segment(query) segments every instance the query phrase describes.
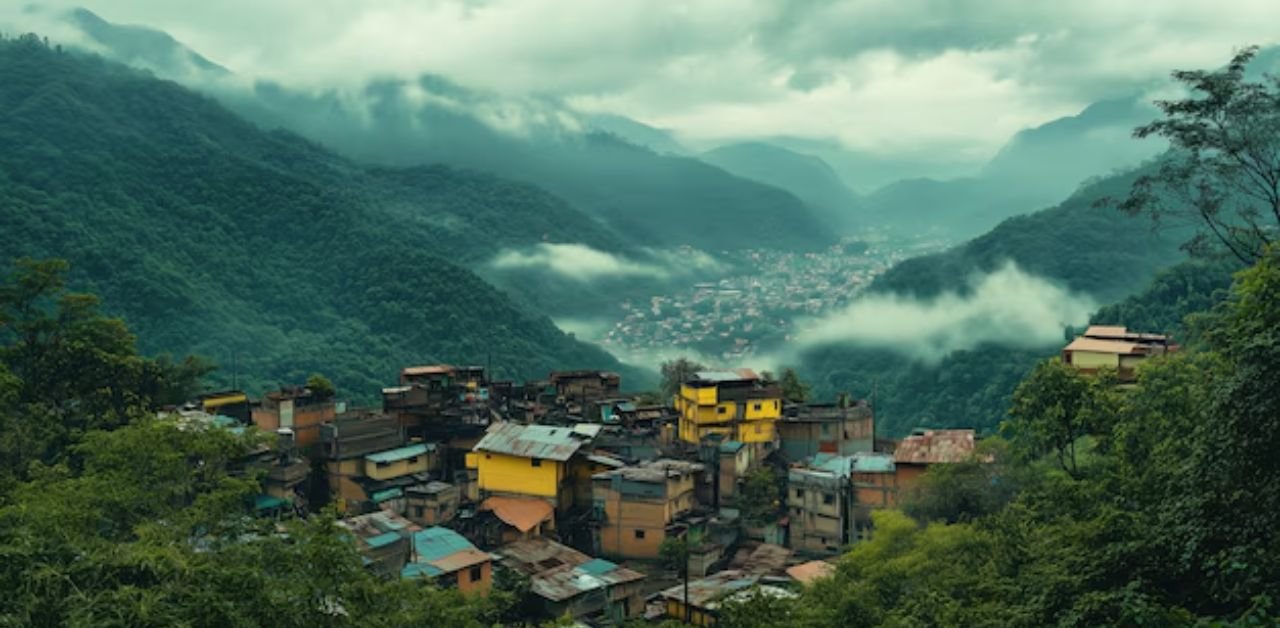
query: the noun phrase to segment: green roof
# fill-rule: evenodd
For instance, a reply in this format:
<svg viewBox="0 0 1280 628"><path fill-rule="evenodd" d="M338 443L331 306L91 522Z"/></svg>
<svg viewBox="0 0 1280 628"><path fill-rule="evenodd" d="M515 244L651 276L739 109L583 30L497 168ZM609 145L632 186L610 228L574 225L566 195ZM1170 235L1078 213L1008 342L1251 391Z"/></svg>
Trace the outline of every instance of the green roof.
<svg viewBox="0 0 1280 628"><path fill-rule="evenodd" d="M387 500L403 496L403 490L397 487L392 488L376 492L371 495L371 500L375 503L380 503Z"/></svg>
<svg viewBox="0 0 1280 628"><path fill-rule="evenodd" d="M285 500L271 495L260 494L255 497L254 509L257 511L263 511L285 506L289 503Z"/></svg>
<svg viewBox="0 0 1280 628"><path fill-rule="evenodd" d="M414 547L418 555L418 560L422 562L434 561L464 550L475 549L473 545L458 533L450 529L437 526L416 532L413 536Z"/></svg>
<svg viewBox="0 0 1280 628"><path fill-rule="evenodd" d="M398 461L427 453L429 449L426 444L415 444L407 446L368 455L365 459L377 463L385 463Z"/></svg>
<svg viewBox="0 0 1280 628"><path fill-rule="evenodd" d="M406 564L401 571L402 578L427 577L434 577L445 573L436 566L426 563L415 562Z"/></svg>
<svg viewBox="0 0 1280 628"><path fill-rule="evenodd" d="M576 566L576 569L590 575L597 576L617 569L618 565L610 561L598 558L596 558Z"/></svg>
<svg viewBox="0 0 1280 628"><path fill-rule="evenodd" d="M393 531L387 532L371 537L365 539L365 541L371 548L379 548L387 546L395 542L401 538L400 533Z"/></svg>
<svg viewBox="0 0 1280 628"><path fill-rule="evenodd" d="M744 445L742 441L729 440L722 442L719 446L719 450L723 452L738 452Z"/></svg>

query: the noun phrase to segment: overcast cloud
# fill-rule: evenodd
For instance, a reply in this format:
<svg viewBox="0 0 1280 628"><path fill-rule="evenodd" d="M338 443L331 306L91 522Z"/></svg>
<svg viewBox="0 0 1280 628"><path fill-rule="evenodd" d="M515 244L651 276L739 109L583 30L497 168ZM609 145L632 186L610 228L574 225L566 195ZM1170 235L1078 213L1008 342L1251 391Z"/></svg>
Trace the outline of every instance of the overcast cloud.
<svg viewBox="0 0 1280 628"><path fill-rule="evenodd" d="M238 73L301 86L355 85L370 78L437 73L469 87L561 98L583 109L619 113L677 133L682 140L698 147L749 136L835 137L849 148L886 156L946 154L977 162L990 156L1017 130L1076 112L1091 101L1140 88L1158 89L1170 68L1220 65L1239 45L1274 43L1280 8L1275 0L1201 0L1040 2L1023 0L709 0L698 2L631 0L84 0L82 4L109 20L158 27Z"/></svg>

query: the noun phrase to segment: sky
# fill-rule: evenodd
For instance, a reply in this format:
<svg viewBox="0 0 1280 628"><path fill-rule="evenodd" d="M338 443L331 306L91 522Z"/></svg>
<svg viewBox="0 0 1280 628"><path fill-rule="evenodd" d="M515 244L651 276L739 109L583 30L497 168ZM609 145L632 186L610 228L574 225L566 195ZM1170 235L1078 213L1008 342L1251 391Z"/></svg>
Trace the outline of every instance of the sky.
<svg viewBox="0 0 1280 628"><path fill-rule="evenodd" d="M1280 4L1274 0L1073 0L1066 2L1015 0L524 0L83 0L79 4L114 22L146 25L166 31L202 54L240 74L277 80L295 86L355 86L372 78L437 73L465 86L514 95L551 96L584 110L618 113L672 132L695 149L748 138L788 137L834 140L850 150L878 156L980 162L990 157L1018 130L1076 113L1091 101L1141 90L1161 90L1169 69L1218 66L1242 45L1273 43Z"/></svg>

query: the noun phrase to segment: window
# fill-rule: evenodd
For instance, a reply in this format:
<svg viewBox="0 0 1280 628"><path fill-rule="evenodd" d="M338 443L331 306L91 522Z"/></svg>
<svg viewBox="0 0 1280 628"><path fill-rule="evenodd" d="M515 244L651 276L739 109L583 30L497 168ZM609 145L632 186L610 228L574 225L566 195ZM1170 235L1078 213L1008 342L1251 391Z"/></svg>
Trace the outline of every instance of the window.
<svg viewBox="0 0 1280 628"><path fill-rule="evenodd" d="M471 582L476 582L481 580L483 576L483 565L477 565L471 567L469 571L469 578Z"/></svg>
<svg viewBox="0 0 1280 628"><path fill-rule="evenodd" d="M408 463L410 464L414 464L418 462L418 458L417 456L413 456L408 459Z"/></svg>
<svg viewBox="0 0 1280 628"><path fill-rule="evenodd" d="M834 495L830 493L823 493L823 504L829 505L834 503Z"/></svg>
<svg viewBox="0 0 1280 628"><path fill-rule="evenodd" d="M414 506L414 510L415 516L421 518L424 514L424 506Z"/></svg>
<svg viewBox="0 0 1280 628"><path fill-rule="evenodd" d="M725 407L721 406L717 408L717 413L720 414L725 414L727 413L727 409Z"/></svg>
<svg viewBox="0 0 1280 628"><path fill-rule="evenodd" d="M761 411L762 409L762 404L758 403L754 404L753 409L756 411Z"/></svg>
<svg viewBox="0 0 1280 628"><path fill-rule="evenodd" d="M375 464L378 469L383 469L390 466L391 462L379 461Z"/></svg>
<svg viewBox="0 0 1280 628"><path fill-rule="evenodd" d="M645 530L641 529L634 529L634 539L641 540L645 538Z"/></svg>
<svg viewBox="0 0 1280 628"><path fill-rule="evenodd" d="M540 467L542 464L542 460L537 458L532 458L531 461L531 466L534 467Z"/></svg>
<svg viewBox="0 0 1280 628"><path fill-rule="evenodd" d="M804 490L802 489L797 489L796 488L795 493L796 498L803 498L804 496Z"/></svg>

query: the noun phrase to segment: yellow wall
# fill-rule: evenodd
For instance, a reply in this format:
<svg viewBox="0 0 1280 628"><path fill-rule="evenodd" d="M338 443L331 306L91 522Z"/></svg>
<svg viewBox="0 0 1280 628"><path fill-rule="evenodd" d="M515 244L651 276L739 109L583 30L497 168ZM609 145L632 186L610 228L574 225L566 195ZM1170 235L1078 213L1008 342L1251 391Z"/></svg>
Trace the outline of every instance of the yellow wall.
<svg viewBox="0 0 1280 628"><path fill-rule="evenodd" d="M557 496L560 482L564 475L564 464L551 460L542 460L540 466L533 466L530 458L519 457L489 452L476 452L475 460L477 464L479 473L478 483L481 490L552 498Z"/></svg>
<svg viewBox="0 0 1280 628"><path fill-rule="evenodd" d="M1117 368L1119 364L1119 357L1117 354L1082 351L1073 351L1071 358L1072 365L1078 368L1089 369L1093 369L1105 367Z"/></svg>
<svg viewBox="0 0 1280 628"><path fill-rule="evenodd" d="M416 455L416 462L410 462L409 458L395 461L381 466L370 460L365 459L365 474L370 478L377 480L385 480L395 478L414 473L426 472L429 468L428 453Z"/></svg>
<svg viewBox="0 0 1280 628"><path fill-rule="evenodd" d="M210 397L202 401L203 408L206 412L227 405L246 402L248 397L243 394L235 394L226 396Z"/></svg>
<svg viewBox="0 0 1280 628"><path fill-rule="evenodd" d="M348 501L355 502L364 501L367 497L362 487L354 481L362 475L363 460L357 458L344 460L331 461L326 464L331 496L340 512L346 512L348 508Z"/></svg>
<svg viewBox="0 0 1280 628"><path fill-rule="evenodd" d="M716 622L715 618L698 607L694 606L689 618L692 625L703 626L714 626ZM682 602L678 600L668 599L666 602L666 613L668 617L674 618L683 621L684 617L684 606Z"/></svg>
<svg viewBox="0 0 1280 628"><path fill-rule="evenodd" d="M781 414L781 401L778 399L761 399L759 400L749 400L744 404L746 405L745 416L746 420L775 419L780 418Z"/></svg>

